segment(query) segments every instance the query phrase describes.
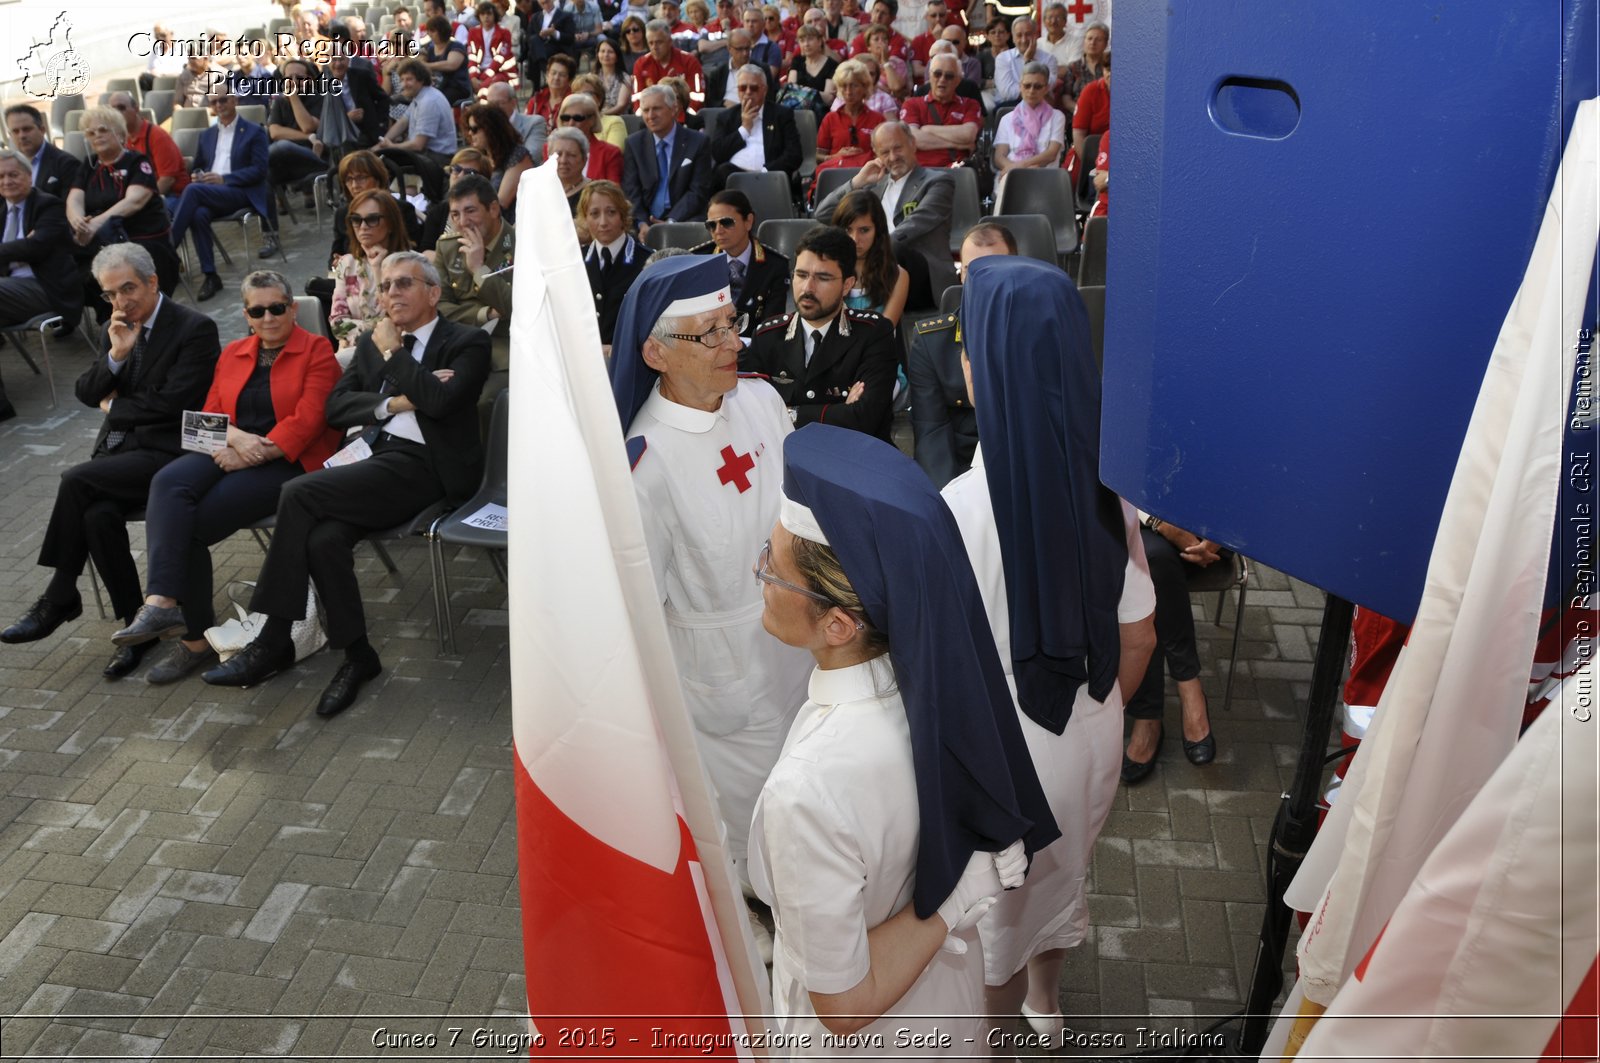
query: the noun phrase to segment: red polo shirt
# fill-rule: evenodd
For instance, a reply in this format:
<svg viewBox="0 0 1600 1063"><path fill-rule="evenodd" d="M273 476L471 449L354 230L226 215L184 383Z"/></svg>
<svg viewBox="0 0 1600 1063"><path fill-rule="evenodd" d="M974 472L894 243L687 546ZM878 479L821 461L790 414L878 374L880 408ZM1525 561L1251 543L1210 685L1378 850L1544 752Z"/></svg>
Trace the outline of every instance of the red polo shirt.
<svg viewBox="0 0 1600 1063"><path fill-rule="evenodd" d="M958 95L950 103L937 103L929 96L911 96L903 103L901 114L902 120L911 126L948 126L971 124L981 129L983 119L980 102ZM920 165L932 168L947 168L962 162L971 154L970 150L938 148L917 151L917 160Z"/></svg>
<svg viewBox="0 0 1600 1063"><path fill-rule="evenodd" d="M648 52L638 59L634 67L635 99L640 91L658 83L666 77L676 76L684 78L690 90L690 111L697 113L705 102L705 87L702 67L698 59L674 48L667 64L663 65L658 62L653 53Z"/></svg>
<svg viewBox="0 0 1600 1063"><path fill-rule="evenodd" d="M137 135L129 135L126 147L145 155L151 162L158 178L173 177L174 182L168 195L180 195L190 182L183 157L169 133L153 123L146 121Z"/></svg>

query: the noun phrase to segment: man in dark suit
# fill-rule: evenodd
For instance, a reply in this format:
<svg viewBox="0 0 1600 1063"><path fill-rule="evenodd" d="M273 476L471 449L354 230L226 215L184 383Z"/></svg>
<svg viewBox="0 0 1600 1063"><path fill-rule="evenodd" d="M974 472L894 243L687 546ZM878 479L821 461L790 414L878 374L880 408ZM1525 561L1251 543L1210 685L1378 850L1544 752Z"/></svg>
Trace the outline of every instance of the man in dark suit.
<svg viewBox="0 0 1600 1063"><path fill-rule="evenodd" d="M752 235L757 222L747 195L737 190L724 190L711 198L706 225L713 239L689 249L694 254L726 254L729 265L729 284L737 315L748 318L744 336L753 336L757 326L766 319L783 312L789 287L789 261L785 256L755 240Z"/></svg>
<svg viewBox="0 0 1600 1063"><path fill-rule="evenodd" d="M64 329L75 328L82 311L83 288L71 252L73 241L62 201L32 188L29 160L17 150L0 150L0 199L5 210L4 227L0 237L0 326L20 325L47 309L61 315ZM0 422L16 415L0 381Z"/></svg>
<svg viewBox="0 0 1600 1063"><path fill-rule="evenodd" d="M714 190L715 180L708 139L704 134L677 124L677 97L669 86L652 86L640 92L639 113L646 128L627 137L624 146L623 188L632 206L639 237L643 241L651 225L664 221L702 220L707 203Z"/></svg>
<svg viewBox="0 0 1600 1063"><path fill-rule="evenodd" d="M750 32L740 27L727 34L726 61L706 69L706 108L738 107L736 71L751 63L752 39ZM758 66L764 73L766 68Z"/></svg>
<svg viewBox="0 0 1600 1063"><path fill-rule="evenodd" d="M539 0L537 7L523 23L523 62L532 85L538 87L543 85L543 70L548 59L557 53L573 55L576 32L573 13L554 0Z"/></svg>
<svg viewBox="0 0 1600 1063"><path fill-rule="evenodd" d="M30 160L33 187L47 194L65 200L75 181L81 164L77 158L49 143L44 115L30 104L17 104L6 108L4 112L10 144Z"/></svg>
<svg viewBox="0 0 1600 1063"><path fill-rule="evenodd" d="M716 128L710 131L712 156L716 162L717 183L722 186L734 172L781 172L793 178L800 166L802 153L793 111L768 100L768 80L765 70L756 64L747 64L735 73L740 108L727 109L717 119Z"/></svg>
<svg viewBox="0 0 1600 1063"><path fill-rule="evenodd" d="M247 208L257 213L267 228L270 215L269 166L269 142L265 129L237 115L238 101L231 86L226 86L213 97L210 106L218 121L201 132L193 163L193 178L178 200L170 233L173 246L180 248L192 227L196 254L204 279L195 297L203 302L221 292L222 284L215 270L211 221Z"/></svg>
<svg viewBox="0 0 1600 1063"><path fill-rule="evenodd" d="M399 252L383 261L380 289L385 318L357 341L354 358L326 403L327 423L336 428L366 427L359 440L340 452L339 458L366 457L294 479L281 491L274 534L249 607L269 617L257 639L227 662L202 674L211 685L253 686L295 663L290 626L305 615L308 580L314 582L326 616L329 645L346 656L317 704L318 716L334 716L352 705L362 685L379 674L383 665L368 639L353 558L354 547L366 534L395 526L440 501L459 503L471 495L481 481L483 458L476 404L490 369L490 340L482 329L450 322L437 314L442 282L434 265L418 252Z"/></svg>
<svg viewBox="0 0 1600 1063"><path fill-rule="evenodd" d="M41 640L83 611L76 581L92 556L116 615L131 624L142 602L139 574L131 555L125 523L128 514L145 506L151 478L180 453L181 412L200 409L207 395L220 345L214 321L161 296L154 261L139 243L111 244L97 254L91 270L113 309L98 353L76 383L76 395L86 405L99 407L105 414L90 459L64 472L37 562L55 571L45 592L18 622L0 632L0 642L19 643ZM113 679L129 674L139 663L143 647L120 647L102 674Z"/></svg>
<svg viewBox="0 0 1600 1063"><path fill-rule="evenodd" d="M931 170L916 164L916 144L913 133L903 122L885 121L872 131L872 145L876 157L865 164L847 184L843 184L816 206L813 217L828 222L841 199L852 190L869 188L880 197L892 231L891 238L898 261L912 277L907 310L934 309L942 292L957 280L948 248L954 199L954 180L948 170Z"/></svg>
<svg viewBox="0 0 1600 1063"><path fill-rule="evenodd" d="M797 245L792 284L797 311L764 321L740 360L740 370L764 374L789 408L792 422L797 426L819 421L865 432L889 441L893 415L892 402L899 353L893 326L877 313L846 309L843 296L855 285L856 254L853 239L841 229L826 225L808 232Z"/></svg>

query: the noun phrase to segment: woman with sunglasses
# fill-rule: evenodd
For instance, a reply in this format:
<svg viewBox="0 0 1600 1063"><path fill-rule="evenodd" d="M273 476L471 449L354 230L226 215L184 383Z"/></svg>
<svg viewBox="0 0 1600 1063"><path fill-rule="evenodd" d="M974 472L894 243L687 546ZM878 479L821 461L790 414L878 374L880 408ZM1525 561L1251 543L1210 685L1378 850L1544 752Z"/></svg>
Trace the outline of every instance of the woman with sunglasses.
<svg viewBox="0 0 1600 1063"><path fill-rule="evenodd" d="M590 137L592 143L602 142L616 150L615 161L618 176L612 178L608 173L592 172L591 177L604 177L620 182L622 161L621 150L628 134L627 126L622 116L604 113L603 107L606 91L600 78L591 72L575 77L572 83L572 91L563 103L560 114L564 116L570 108L575 106L586 111L581 98L586 96L595 103L595 118L583 123L577 123ZM596 154L591 145L591 158ZM561 125L567 123L558 119Z"/></svg>
<svg viewBox="0 0 1600 1063"><path fill-rule="evenodd" d="M280 487L298 474L319 469L336 449L341 434L327 425L323 408L341 373L328 340L299 326L289 281L274 270L247 274L241 285L244 319L252 335L227 345L220 353L203 410L228 417L226 445L214 454L187 453L167 464L152 482L147 505L148 566L145 602L130 625L111 637L118 646L137 646L157 640L177 640L168 654L151 666L146 678L152 684L171 683L216 660L204 636L215 621L210 546L276 511Z"/></svg>
<svg viewBox="0 0 1600 1063"><path fill-rule="evenodd" d="M1000 120L993 147L993 166L999 177L997 193L1010 170L1022 168L1049 168L1059 165L1065 141L1065 116L1048 102L1047 96L1050 80L1050 69L1040 62L1030 62L1023 67L1020 80L1021 101Z"/></svg>
<svg viewBox="0 0 1600 1063"><path fill-rule="evenodd" d="M534 165L534 160L507 116L497 106L476 103L463 111L463 127L469 144L483 154L491 164L490 183L496 189L504 220L515 224L515 206L520 178L525 171Z"/></svg>
<svg viewBox="0 0 1600 1063"><path fill-rule="evenodd" d="M631 81L636 62L650 51L647 44L645 22L637 16L629 15L621 24L620 32L622 69L629 77ZM631 94L627 105L632 108Z"/></svg>
<svg viewBox="0 0 1600 1063"><path fill-rule="evenodd" d="M631 111L632 77L623 61L623 54L616 43L608 38L602 38L596 48L591 72L599 78L604 92L602 112L606 115L619 115Z"/></svg>
<svg viewBox="0 0 1600 1063"><path fill-rule="evenodd" d="M343 204L335 207L333 215L333 235L329 262L330 270L351 247L347 219L348 203L361 193L370 190L388 190L395 176L382 159L371 151L361 150L346 153L339 163L336 174L337 184L342 193ZM422 224L415 208L397 197L407 234L414 245L420 241Z"/></svg>
<svg viewBox="0 0 1600 1063"><path fill-rule="evenodd" d="M401 219L401 207L386 190L368 190L360 193L352 200L346 215L351 252L340 257L333 269L334 286L329 321L330 330L337 348L336 357L341 367L347 367L354 355L356 339L363 332L370 331L383 315L378 289L381 262L389 253L411 250L411 243Z"/></svg>

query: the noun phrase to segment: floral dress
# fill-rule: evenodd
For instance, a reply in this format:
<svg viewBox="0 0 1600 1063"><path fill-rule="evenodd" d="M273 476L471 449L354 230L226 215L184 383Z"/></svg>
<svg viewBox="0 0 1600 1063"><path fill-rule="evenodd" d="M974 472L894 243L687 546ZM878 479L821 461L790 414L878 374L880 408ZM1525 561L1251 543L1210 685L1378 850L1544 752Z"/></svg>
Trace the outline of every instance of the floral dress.
<svg viewBox="0 0 1600 1063"><path fill-rule="evenodd" d="M335 284L330 313L330 328L339 354L353 350L358 334L374 327L383 314L378 291L378 264L384 256L380 254L375 260L347 253L338 260L332 272ZM349 357L340 357L341 365L347 364Z"/></svg>

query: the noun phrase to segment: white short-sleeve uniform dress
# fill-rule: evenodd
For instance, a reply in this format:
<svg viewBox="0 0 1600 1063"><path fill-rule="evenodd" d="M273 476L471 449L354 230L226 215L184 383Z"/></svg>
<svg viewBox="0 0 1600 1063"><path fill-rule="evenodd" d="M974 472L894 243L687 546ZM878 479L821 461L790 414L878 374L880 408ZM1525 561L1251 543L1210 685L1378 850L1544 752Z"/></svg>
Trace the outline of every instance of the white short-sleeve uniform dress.
<svg viewBox="0 0 1600 1063"><path fill-rule="evenodd" d="M1019 710L1019 718L1037 773L1063 836L1035 855L1022 888L1005 892L978 925L984 949L986 984L1000 986L1022 969L1030 958L1048 949L1073 947L1083 940L1088 924L1085 882L1094 844L1107 816L1118 785L1122 754L1123 698L1116 686L1103 703L1092 700L1086 686L1078 690L1070 720L1060 736L1048 732ZM980 444L970 470L948 483L942 493L959 526L977 580L1014 701L1017 696L1010 651L1008 608L1002 559ZM1118 607L1118 623L1133 623L1153 613L1155 598L1134 510L1124 502L1122 508L1128 552L1123 592Z"/></svg>
<svg viewBox="0 0 1600 1063"><path fill-rule="evenodd" d="M716 792L733 859L743 875L753 805L788 733L815 659L806 651L783 645L762 627L763 599L752 568L778 516L782 474L782 439L793 429L781 397L763 380L743 377L714 413L698 410L663 399L658 386L642 406L627 435L645 440L634 458L633 475L658 593L665 604L668 631L702 756Z"/></svg>
<svg viewBox="0 0 1600 1063"><path fill-rule="evenodd" d="M809 1047L787 1047L790 1058L876 1056L919 1058L971 1055L981 1047L982 969L975 930L963 932L969 947L964 956L941 950L895 1006L855 1035L851 1045L831 1044L811 1004L808 992L839 993L858 985L870 968L867 933L912 902L920 826L909 726L887 656L852 667L812 672L807 699L758 801L751 836L751 879L758 895L772 906L776 925L772 993L780 1030L791 1035L809 1034ZM947 1046L895 1047L898 1031L913 1037L949 1039Z"/></svg>

